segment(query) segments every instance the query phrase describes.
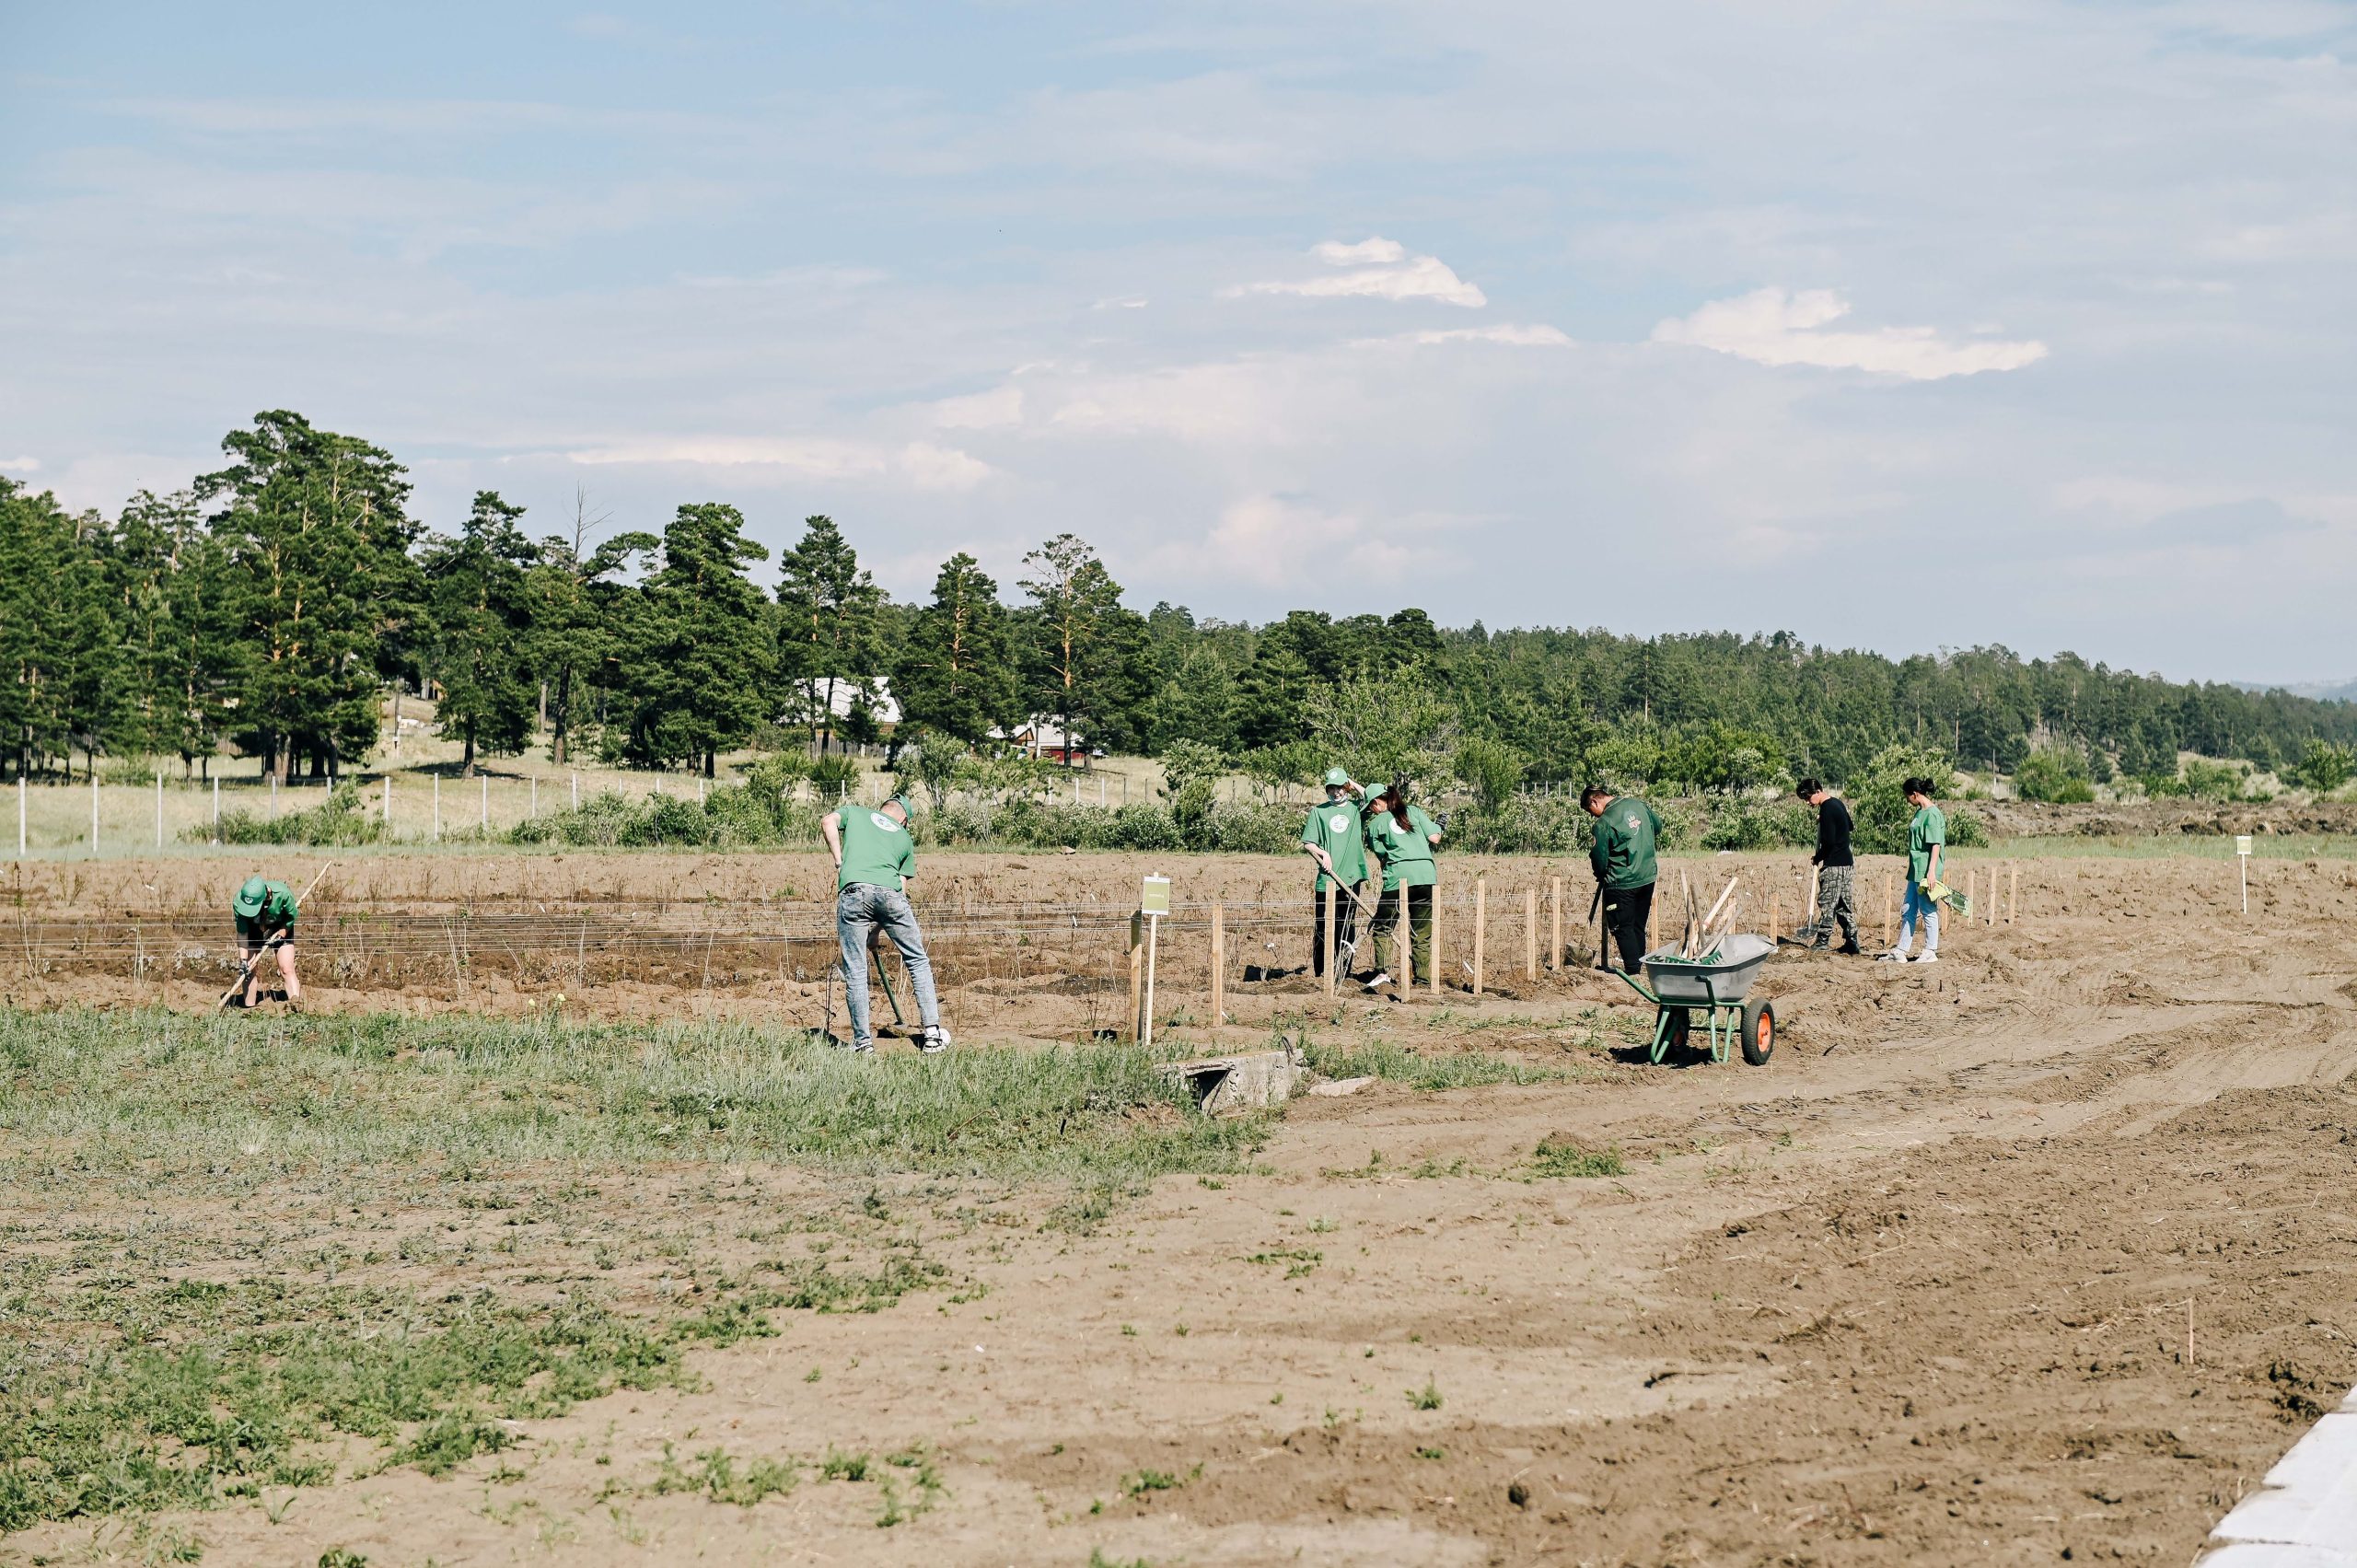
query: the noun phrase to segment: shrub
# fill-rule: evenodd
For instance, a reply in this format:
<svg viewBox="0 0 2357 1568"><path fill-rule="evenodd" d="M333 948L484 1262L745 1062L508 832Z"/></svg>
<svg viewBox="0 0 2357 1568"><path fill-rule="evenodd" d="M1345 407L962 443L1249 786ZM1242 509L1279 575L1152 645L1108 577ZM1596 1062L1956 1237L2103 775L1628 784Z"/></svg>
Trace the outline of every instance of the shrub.
<svg viewBox="0 0 2357 1568"><path fill-rule="evenodd" d="M1748 796L1733 796L1719 802L1701 838L1702 848L1713 850L1753 851L1815 843L1816 813L1797 798L1784 797L1764 802Z"/></svg>
<svg viewBox="0 0 2357 1568"><path fill-rule="evenodd" d="M2195 799L2220 803L2235 801L2242 796L2246 769L2230 762L2217 761L2199 757L2187 758L2182 769L2186 793Z"/></svg>
<svg viewBox="0 0 2357 1568"><path fill-rule="evenodd" d="M1879 750L1851 783L1847 794L1856 826L1853 842L1860 851L1877 854L1902 854L1906 850L1909 826L1914 813L1900 789L1904 778L1919 775L1933 780L1936 793L1951 787L1955 772L1945 752L1937 747L1897 742ZM1950 842L1963 842L1956 835L1956 821L1966 814L1956 813L1951 817Z"/></svg>
<svg viewBox="0 0 2357 1568"><path fill-rule="evenodd" d="M2094 792L2084 755L2076 747L2038 749L2031 751L2019 764L2014 773L2014 787L2022 800L2047 803L2082 803L2093 800Z"/></svg>
<svg viewBox="0 0 2357 1568"><path fill-rule="evenodd" d="M2349 746L2333 744L2318 739L2311 739L2305 743L2299 761L2293 769L2293 781L2321 796L2338 789L2357 774L2357 753Z"/></svg>
<svg viewBox="0 0 2357 1568"><path fill-rule="evenodd" d="M331 789L326 800L317 807L270 819L239 807L223 814L219 823L219 841L225 844L296 844L333 847L350 847L383 842L388 835L381 819L363 809L356 784L341 784ZM183 830L180 837L187 842L208 842L215 836L211 825L200 823Z"/></svg>

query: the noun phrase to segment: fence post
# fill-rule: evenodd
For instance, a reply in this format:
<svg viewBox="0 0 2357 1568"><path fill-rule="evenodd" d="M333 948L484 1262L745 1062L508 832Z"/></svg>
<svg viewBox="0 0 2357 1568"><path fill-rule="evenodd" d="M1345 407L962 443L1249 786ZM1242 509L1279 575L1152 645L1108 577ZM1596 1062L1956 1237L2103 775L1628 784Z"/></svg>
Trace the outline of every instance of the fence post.
<svg viewBox="0 0 2357 1568"><path fill-rule="evenodd" d="M27 853L27 780L20 771L18 780L18 819L17 856L22 859Z"/></svg>
<svg viewBox="0 0 2357 1568"><path fill-rule="evenodd" d="M1326 994L1330 997L1336 993L1335 960L1336 942L1337 889L1332 878L1328 878L1329 884L1324 893L1323 918L1320 940L1323 988Z"/></svg>
<svg viewBox="0 0 2357 1568"><path fill-rule="evenodd" d="M1129 970L1130 1036L1132 1043L1138 1043L1140 1039L1144 943L1143 933L1144 918L1142 912L1133 913L1130 923L1128 957Z"/></svg>
<svg viewBox="0 0 2357 1568"><path fill-rule="evenodd" d="M1550 923L1550 932L1547 965L1550 970L1560 970L1562 965L1562 877L1550 877L1549 897Z"/></svg>
<svg viewBox="0 0 2357 1568"><path fill-rule="evenodd" d="M479 774L480 795L480 826L487 831L488 826L488 776L486 772Z"/></svg>
<svg viewBox="0 0 2357 1568"><path fill-rule="evenodd" d="M218 775L212 777L212 842L217 845L220 842L220 781Z"/></svg>
<svg viewBox="0 0 2357 1568"><path fill-rule="evenodd" d="M385 774L383 784L382 819L389 835L391 820L394 779L389 768Z"/></svg>
<svg viewBox="0 0 2357 1568"><path fill-rule="evenodd" d="M1216 900L1213 905L1211 918L1211 1005L1213 1028L1217 1028L1225 1022L1225 947L1224 905Z"/></svg>
<svg viewBox="0 0 2357 1568"><path fill-rule="evenodd" d="M1486 946L1486 877L1477 876L1474 921L1471 993L1477 998L1484 994Z"/></svg>
<svg viewBox="0 0 2357 1568"><path fill-rule="evenodd" d="M1894 874L1887 873L1884 883L1885 896L1883 902L1882 944L1887 951L1893 946L1895 939L1894 912Z"/></svg>
<svg viewBox="0 0 2357 1568"><path fill-rule="evenodd" d="M537 819L537 772L529 777L529 798L528 814L532 819Z"/></svg>
<svg viewBox="0 0 2357 1568"><path fill-rule="evenodd" d="M1431 971L1428 981L1432 994L1436 998L1441 994L1444 966L1442 947L1442 901L1435 885L1433 900L1433 931L1431 946L1432 956Z"/></svg>
<svg viewBox="0 0 2357 1568"><path fill-rule="evenodd" d="M100 842L99 801L99 781L94 757L91 765L91 820L90 853L94 858L99 854Z"/></svg>
<svg viewBox="0 0 2357 1568"><path fill-rule="evenodd" d="M1526 890L1524 930L1525 939L1525 963L1526 980L1536 981L1538 971L1537 947L1537 890L1533 888Z"/></svg>
<svg viewBox="0 0 2357 1568"><path fill-rule="evenodd" d="M440 816L439 811L439 774L435 772L433 776L433 816L431 834L433 842L438 842Z"/></svg>
<svg viewBox="0 0 2357 1568"><path fill-rule="evenodd" d="M574 770L571 774L571 806L573 809L577 810L579 806L578 797L578 774L577 770Z"/></svg>
<svg viewBox="0 0 2357 1568"><path fill-rule="evenodd" d="M155 838L156 848L160 852L164 843L164 788L160 770L155 779L156 793Z"/></svg>
<svg viewBox="0 0 2357 1568"><path fill-rule="evenodd" d="M1413 892L1404 883L1399 889L1397 939L1399 971L1393 982L1395 999L1404 1000L1412 993L1415 971L1412 947L1412 923L1411 913Z"/></svg>
<svg viewBox="0 0 2357 1568"><path fill-rule="evenodd" d="M2019 878L2018 865L2014 864L2010 869L2006 923L2009 927L2014 924L2017 916Z"/></svg>
<svg viewBox="0 0 2357 1568"><path fill-rule="evenodd" d="M1780 926L1781 916L1780 895L1772 887L1771 892L1771 903L1768 925L1768 936L1772 946L1777 943L1781 935Z"/></svg>
<svg viewBox="0 0 2357 1568"><path fill-rule="evenodd" d="M273 771L269 775L270 782L271 811L273 820L280 815L278 774Z"/></svg>

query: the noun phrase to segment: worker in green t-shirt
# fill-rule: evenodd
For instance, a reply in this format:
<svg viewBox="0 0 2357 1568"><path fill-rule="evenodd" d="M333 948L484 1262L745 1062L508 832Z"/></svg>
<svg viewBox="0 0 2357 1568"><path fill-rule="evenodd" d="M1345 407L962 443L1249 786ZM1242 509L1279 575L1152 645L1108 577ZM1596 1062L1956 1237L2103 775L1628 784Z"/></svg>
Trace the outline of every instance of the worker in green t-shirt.
<svg viewBox="0 0 2357 1568"><path fill-rule="evenodd" d="M1324 776L1325 801L1311 808L1299 838L1303 848L1321 867L1313 890L1312 974L1322 977L1325 970L1326 914L1325 895L1329 889L1339 887L1335 938L1344 974L1349 972L1357 933L1356 912L1367 874L1358 802L1365 794L1343 767L1333 767Z"/></svg>
<svg viewBox="0 0 2357 1568"><path fill-rule="evenodd" d="M897 793L874 810L843 804L821 819L821 831L838 870L837 920L842 965L853 1036L851 1051L872 1054L875 1040L869 1018L868 969L869 948L879 930L899 948L917 999L923 1026L918 1046L927 1055L947 1049L950 1038L940 1023L937 997L927 952L905 889L915 870L908 797Z"/></svg>
<svg viewBox="0 0 2357 1568"><path fill-rule="evenodd" d="M244 881L233 899L233 918L246 981L236 999L240 1007L258 1005L262 955L274 951L283 983L282 990L290 1010L301 1011L301 989L296 967L295 931L298 911L296 897L285 883L255 876Z"/></svg>
<svg viewBox="0 0 2357 1568"><path fill-rule="evenodd" d="M1369 992L1391 982L1389 969L1397 930L1403 918L1407 925L1411 981L1432 979L1433 902L1437 877L1434 850L1444 835L1441 827L1410 798L1406 783L1394 783L1369 803L1365 814L1364 839L1366 850L1379 860L1382 868L1381 897L1373 921L1377 973L1365 983Z"/></svg>
<svg viewBox="0 0 2357 1568"><path fill-rule="evenodd" d="M1896 947L1878 957L1885 961L1908 962L1919 917L1925 940L1922 950L1910 960L1919 963L1936 962L1939 938L1938 903L1932 891L1938 882L1946 830L1946 818L1932 798L1933 784L1927 777L1906 778L1901 786L1908 803L1915 808L1909 829L1907 884Z"/></svg>
<svg viewBox="0 0 2357 1568"><path fill-rule="evenodd" d="M1661 821L1649 804L1636 797L1617 796L1604 786L1592 784L1582 792L1582 807L1595 819L1591 862L1604 908L1604 925L1612 944L1620 949L1624 971L1634 975L1641 970L1657 875L1656 851Z"/></svg>

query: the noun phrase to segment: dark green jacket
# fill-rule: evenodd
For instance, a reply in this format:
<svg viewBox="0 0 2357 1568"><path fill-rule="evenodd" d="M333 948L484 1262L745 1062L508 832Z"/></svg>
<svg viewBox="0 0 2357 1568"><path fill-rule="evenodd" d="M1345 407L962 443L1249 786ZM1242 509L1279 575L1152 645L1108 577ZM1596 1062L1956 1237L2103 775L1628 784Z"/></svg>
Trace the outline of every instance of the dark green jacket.
<svg viewBox="0 0 2357 1568"><path fill-rule="evenodd" d="M1596 819L1591 864L1598 882L1608 889L1619 890L1650 886L1657 880L1656 844L1660 828L1659 819L1648 803L1632 796L1618 796L1611 800L1601 816Z"/></svg>

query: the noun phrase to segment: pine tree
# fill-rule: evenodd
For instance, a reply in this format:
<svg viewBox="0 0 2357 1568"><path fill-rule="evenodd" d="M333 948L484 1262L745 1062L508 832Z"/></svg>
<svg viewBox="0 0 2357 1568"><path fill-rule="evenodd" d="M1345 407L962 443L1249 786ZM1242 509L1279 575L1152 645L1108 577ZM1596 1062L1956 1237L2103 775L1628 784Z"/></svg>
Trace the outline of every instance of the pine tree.
<svg viewBox="0 0 2357 1568"><path fill-rule="evenodd" d="M570 538L551 535L542 540L528 576L532 618L531 661L546 689L551 761L560 767L569 761L575 738L594 715L593 689L607 680L620 651L631 645L631 621L643 596L611 579L632 553L655 552L660 546L653 535L633 532L590 548L589 535L604 519L591 516L586 493L577 492L575 516Z"/></svg>
<svg viewBox="0 0 2357 1568"><path fill-rule="evenodd" d="M854 700L874 701L873 679L883 668L879 618L883 596L832 519L818 514L807 518L804 537L782 557L777 617L777 672L786 687L784 697L826 749L835 731L834 705L843 685L853 686Z"/></svg>
<svg viewBox="0 0 2357 1568"><path fill-rule="evenodd" d="M276 410L257 414L253 429L232 432L222 444L233 465L197 481L198 496L227 501L212 526L226 548L238 636L249 645L238 705L239 740L283 779L300 753L334 778L344 757L364 757L377 738L378 662L387 634L414 613L418 579L408 551L418 531L404 513L410 486L389 454L363 441L315 428L298 413Z"/></svg>
<svg viewBox="0 0 2357 1568"><path fill-rule="evenodd" d="M1067 532L1052 539L1025 557L1024 565L1032 575L1020 583L1033 600L1018 621L1025 691L1037 712L1055 714L1061 722L1069 766L1071 749L1080 744L1074 727L1084 722L1109 719L1124 700L1135 702L1134 679L1143 668L1144 620L1120 604L1121 589L1086 541Z"/></svg>
<svg viewBox="0 0 2357 1568"><path fill-rule="evenodd" d="M998 601L996 585L971 556L961 552L940 566L931 603L917 612L893 677L903 722L942 733L973 747L994 728L1011 725L1018 714L1019 702L1007 612Z"/></svg>
<svg viewBox="0 0 2357 1568"><path fill-rule="evenodd" d="M633 709L625 756L657 766L686 760L712 777L719 750L742 743L764 715L775 654L767 638L766 599L744 573L751 563L766 559L769 552L744 537L744 518L733 505L709 504L682 505L661 539L661 566L647 581L623 679Z"/></svg>
<svg viewBox="0 0 2357 1568"><path fill-rule="evenodd" d="M96 517L71 517L48 492L36 494L0 476L0 733L20 772L61 756L71 777L71 751L78 745L94 761L110 719L118 714L120 658Z"/></svg>
<svg viewBox="0 0 2357 1568"><path fill-rule="evenodd" d="M538 678L528 656L532 625L526 569L535 554L517 525L524 511L487 490L477 494L459 538L433 541L423 557L433 632L433 668L443 690L437 715L444 734L455 732L463 738L462 774L472 775L479 749L502 755L522 751L534 727Z"/></svg>

